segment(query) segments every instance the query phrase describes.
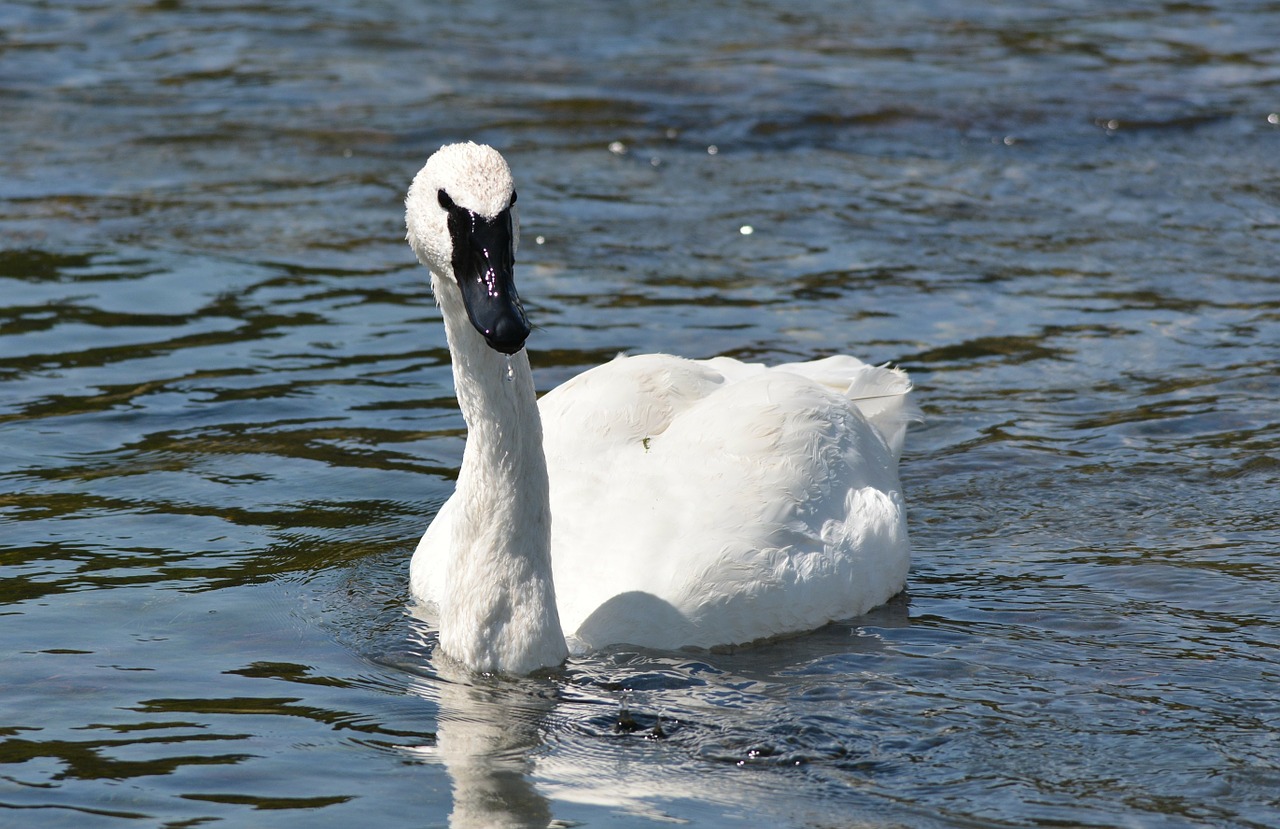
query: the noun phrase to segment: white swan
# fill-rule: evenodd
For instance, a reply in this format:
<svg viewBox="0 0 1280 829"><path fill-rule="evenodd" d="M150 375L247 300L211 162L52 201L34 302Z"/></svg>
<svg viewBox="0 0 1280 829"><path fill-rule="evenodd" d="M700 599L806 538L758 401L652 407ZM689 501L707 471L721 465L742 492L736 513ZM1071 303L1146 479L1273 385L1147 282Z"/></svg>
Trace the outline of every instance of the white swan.
<svg viewBox="0 0 1280 829"><path fill-rule="evenodd" d="M905 373L842 356L766 368L726 358L696 361L665 355L622 357L581 374L537 400L524 342L531 331L512 279L519 230L511 172L499 152L471 143L446 146L434 153L412 182L406 202L407 237L420 262L429 268L451 351L457 397L469 431L456 490L424 534L410 564L411 593L437 609L440 651L473 670L517 674L560 664L567 657L566 635L577 649L624 643L665 649L732 645L813 629L833 620L857 616L902 590L910 561L897 466L907 422L915 417Z"/></svg>

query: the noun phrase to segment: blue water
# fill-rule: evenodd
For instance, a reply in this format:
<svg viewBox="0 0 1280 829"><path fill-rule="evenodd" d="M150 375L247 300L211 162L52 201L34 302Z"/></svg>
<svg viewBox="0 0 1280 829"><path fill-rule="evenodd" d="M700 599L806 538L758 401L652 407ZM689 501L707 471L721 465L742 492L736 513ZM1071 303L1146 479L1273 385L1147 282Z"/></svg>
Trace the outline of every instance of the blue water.
<svg viewBox="0 0 1280 829"><path fill-rule="evenodd" d="M242 4L162 0L153 4L13 3L0 6L0 575L0 825L29 827L632 826L1277 826L1280 810L1280 4L1265 2L810 3ZM450 675L432 662L433 632L409 613L406 566L414 543L452 488L464 444L438 312L403 237L402 196L413 174L440 143L469 138L497 145L513 163L524 229L517 275L536 330L529 347L542 390L623 350L776 360L846 352L909 370L928 422L909 433L903 471L915 560L906 594L872 614L771 646L725 654L616 651L572 659L561 676L521 682Z"/></svg>

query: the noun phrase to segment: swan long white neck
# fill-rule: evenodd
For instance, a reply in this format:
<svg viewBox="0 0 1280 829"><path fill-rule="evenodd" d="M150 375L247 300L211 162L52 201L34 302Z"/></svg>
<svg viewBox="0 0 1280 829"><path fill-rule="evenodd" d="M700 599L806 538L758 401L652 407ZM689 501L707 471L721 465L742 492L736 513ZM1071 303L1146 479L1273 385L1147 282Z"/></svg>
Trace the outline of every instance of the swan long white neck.
<svg viewBox="0 0 1280 829"><path fill-rule="evenodd" d="M442 306L458 401L469 431L455 495L461 502L446 565L448 590L440 602L440 646L445 653L474 670L518 674L561 664L568 655L556 605L551 563L549 487L542 428L529 360L524 349L509 357L492 350L470 324L458 290L433 272L433 289Z"/></svg>

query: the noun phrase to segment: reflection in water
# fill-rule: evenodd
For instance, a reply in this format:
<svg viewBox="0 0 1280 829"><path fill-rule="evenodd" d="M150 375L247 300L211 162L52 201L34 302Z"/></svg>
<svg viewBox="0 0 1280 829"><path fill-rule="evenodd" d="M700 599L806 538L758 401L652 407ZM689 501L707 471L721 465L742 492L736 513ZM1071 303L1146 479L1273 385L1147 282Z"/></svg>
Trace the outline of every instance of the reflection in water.
<svg viewBox="0 0 1280 829"><path fill-rule="evenodd" d="M414 689L436 696L439 707L437 739L433 752L444 765L452 782L453 804L449 822L451 829L486 829L490 827L510 827L514 829L545 829L551 821L551 810L547 799L538 794L531 780L534 753L539 746L545 717L555 705L554 686L549 683L542 687L532 681L512 682L503 679L472 676L437 655L435 665L440 674L437 682Z"/></svg>
<svg viewBox="0 0 1280 829"><path fill-rule="evenodd" d="M835 623L813 633L731 653L677 655L621 649L571 659L564 672L540 678L511 679L473 674L431 651L432 632L414 623L417 653L407 657L419 672L425 664L436 672L413 682L410 690L436 707L436 741L398 749L446 768L451 784L450 827L544 827L565 808L590 807L660 823L693 821L700 815L738 815L766 826L790 811L786 798L796 784L786 774L798 769L833 782L877 769L883 761L879 736L893 714L878 710L885 695L901 689L872 668L887 656L885 635L909 628L909 604L905 595L863 617L857 629ZM810 815L853 816L853 804L807 805ZM875 803L859 803L857 808L876 815ZM414 604L413 615L423 619L423 608Z"/></svg>

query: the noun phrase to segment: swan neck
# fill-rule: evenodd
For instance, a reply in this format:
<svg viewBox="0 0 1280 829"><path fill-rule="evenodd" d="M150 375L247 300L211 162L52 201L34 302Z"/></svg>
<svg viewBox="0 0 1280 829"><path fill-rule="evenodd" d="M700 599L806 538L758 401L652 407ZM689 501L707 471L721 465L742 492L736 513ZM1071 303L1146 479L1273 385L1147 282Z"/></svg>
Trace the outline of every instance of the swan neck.
<svg viewBox="0 0 1280 829"><path fill-rule="evenodd" d="M438 289L450 348L457 398L469 431L455 496L461 500L446 564L447 591L440 603L440 645L448 655L475 670L517 674L560 664L568 654L557 611L551 565L549 484L535 387L527 354L524 349L509 357L491 349L469 323L456 290Z"/></svg>

